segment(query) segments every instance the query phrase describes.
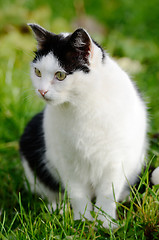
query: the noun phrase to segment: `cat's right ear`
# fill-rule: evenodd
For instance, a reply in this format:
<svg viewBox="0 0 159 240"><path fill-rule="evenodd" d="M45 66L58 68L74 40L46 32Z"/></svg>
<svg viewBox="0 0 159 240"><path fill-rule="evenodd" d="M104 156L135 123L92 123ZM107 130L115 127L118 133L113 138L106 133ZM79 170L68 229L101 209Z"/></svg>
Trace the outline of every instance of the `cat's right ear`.
<svg viewBox="0 0 159 240"><path fill-rule="evenodd" d="M71 45L75 48L81 51L86 51L84 52L88 51L87 52L91 51L92 42L91 38L87 32L87 31L82 28L80 28L76 30L72 35L70 41L71 41Z"/></svg>
<svg viewBox="0 0 159 240"><path fill-rule="evenodd" d="M91 56L93 56L93 49L92 45L93 46L91 37L89 35L86 30L82 29L84 28L80 28L78 29L72 34L70 39L70 43L74 50L78 52L78 55L81 55L83 59L88 61Z"/></svg>
<svg viewBox="0 0 159 240"><path fill-rule="evenodd" d="M39 25L34 23L30 23L26 24L30 27L31 27L32 30L34 34L36 41L37 39L38 47L37 45L38 50L40 50L44 48L46 44L46 43L48 40L49 39L55 35L55 34L52 33L48 31Z"/></svg>

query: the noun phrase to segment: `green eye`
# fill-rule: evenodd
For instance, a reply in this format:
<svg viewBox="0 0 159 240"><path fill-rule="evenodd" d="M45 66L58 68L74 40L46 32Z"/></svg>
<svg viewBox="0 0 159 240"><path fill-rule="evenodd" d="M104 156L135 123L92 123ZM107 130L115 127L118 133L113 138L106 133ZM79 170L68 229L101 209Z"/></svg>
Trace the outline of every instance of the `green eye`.
<svg viewBox="0 0 159 240"><path fill-rule="evenodd" d="M66 77L66 73L65 72L61 72L59 71L55 73L55 76L57 80L61 81L65 79Z"/></svg>
<svg viewBox="0 0 159 240"><path fill-rule="evenodd" d="M41 77L41 73L39 69L35 68L35 73L37 77Z"/></svg>

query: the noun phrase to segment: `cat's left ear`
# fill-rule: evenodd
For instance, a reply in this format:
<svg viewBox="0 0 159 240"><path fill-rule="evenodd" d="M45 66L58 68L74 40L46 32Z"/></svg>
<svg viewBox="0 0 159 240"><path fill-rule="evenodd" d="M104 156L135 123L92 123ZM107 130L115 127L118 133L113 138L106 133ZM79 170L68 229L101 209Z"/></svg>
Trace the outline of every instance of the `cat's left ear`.
<svg viewBox="0 0 159 240"><path fill-rule="evenodd" d="M86 30L85 30L81 28L78 29L72 34L70 39L72 47L79 51L84 52L88 55L87 56L91 54L92 50L92 46L93 46L91 37L89 35Z"/></svg>
<svg viewBox="0 0 159 240"><path fill-rule="evenodd" d="M34 23L28 23L28 26L31 27L32 30L35 36L36 41L37 39L38 47L37 45L38 50L41 49L45 48L45 45L46 47L48 41L52 39L53 35L54 36L56 35L48 31L39 25Z"/></svg>

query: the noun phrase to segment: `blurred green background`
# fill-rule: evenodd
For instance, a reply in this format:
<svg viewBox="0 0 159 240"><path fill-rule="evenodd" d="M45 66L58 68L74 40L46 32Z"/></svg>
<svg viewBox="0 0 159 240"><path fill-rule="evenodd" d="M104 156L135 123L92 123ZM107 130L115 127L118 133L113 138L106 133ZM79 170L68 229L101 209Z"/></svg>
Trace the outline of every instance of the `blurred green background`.
<svg viewBox="0 0 159 240"><path fill-rule="evenodd" d="M150 122L149 130L150 146L150 151L153 161L154 166L159 164L159 42L159 21L158 0L97 0L50 0L46 1L38 0L0 0L0 179L1 183L0 194L0 221L2 208L7 211L7 218L11 223L14 213L13 209L17 202L18 193L24 189L22 178L22 170L18 150L18 142L21 134L27 122L33 115L44 107L44 103L35 95L34 90L31 83L29 71L30 62L34 56L33 51L36 47L36 43L27 25L28 22L35 22L56 33L73 31L78 27L84 27L97 42L102 45L111 56L116 59L121 66L131 75L147 104Z"/></svg>

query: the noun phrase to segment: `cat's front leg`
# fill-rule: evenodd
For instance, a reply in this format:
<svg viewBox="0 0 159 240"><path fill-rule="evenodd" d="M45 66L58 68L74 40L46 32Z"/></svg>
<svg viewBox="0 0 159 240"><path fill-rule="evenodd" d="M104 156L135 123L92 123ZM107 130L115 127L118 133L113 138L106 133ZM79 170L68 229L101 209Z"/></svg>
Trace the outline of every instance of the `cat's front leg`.
<svg viewBox="0 0 159 240"><path fill-rule="evenodd" d="M115 228L118 226L113 222L113 219L117 220L116 219L116 205L115 200L114 198L113 200L111 195L108 196L107 194L99 194L97 198L95 209L95 212L98 213L98 217L97 219L102 221L105 228L110 228L108 227Z"/></svg>
<svg viewBox="0 0 159 240"><path fill-rule="evenodd" d="M118 225L113 222L113 219L117 220L116 207L116 201L118 201L123 189L125 184L125 180L122 176L122 172L118 171L118 173L116 172L108 174L107 174L105 178L103 178L99 184L96 189L96 203L95 212L98 213L98 219L102 221L105 228L110 228L108 227L114 228L118 227L116 226Z"/></svg>
<svg viewBox="0 0 159 240"><path fill-rule="evenodd" d="M91 195L91 191L90 186L81 184L80 182L71 181L70 183L69 181L68 193L70 198L71 204L73 208L74 216L74 220L82 219L83 217L86 218L91 221L93 220L92 216L90 212L92 211Z"/></svg>

